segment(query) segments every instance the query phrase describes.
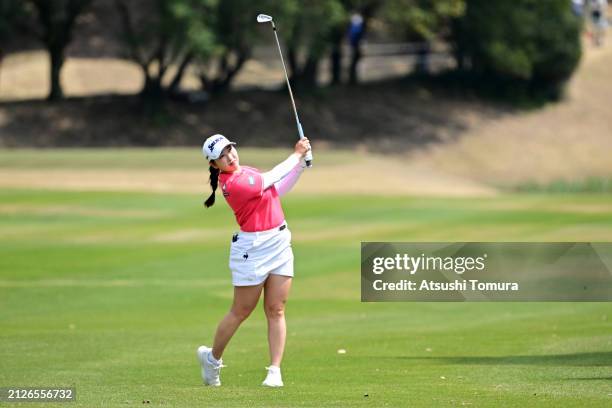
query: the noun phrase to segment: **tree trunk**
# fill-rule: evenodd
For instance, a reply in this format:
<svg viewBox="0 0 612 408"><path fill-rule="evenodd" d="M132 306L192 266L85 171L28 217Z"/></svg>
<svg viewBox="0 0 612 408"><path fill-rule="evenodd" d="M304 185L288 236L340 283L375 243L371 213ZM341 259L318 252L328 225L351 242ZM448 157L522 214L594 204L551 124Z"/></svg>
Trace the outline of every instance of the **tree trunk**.
<svg viewBox="0 0 612 408"><path fill-rule="evenodd" d="M224 65L225 71L223 75L219 80L216 92L223 92L227 90L230 86L232 81L235 76L240 70L249 57L250 53L249 51L242 51L238 52L237 61L233 66L229 64L227 60Z"/></svg>
<svg viewBox="0 0 612 408"><path fill-rule="evenodd" d="M308 58L304 67L301 82L303 86L313 89L317 87L317 79L318 73L319 59L311 55Z"/></svg>
<svg viewBox="0 0 612 408"><path fill-rule="evenodd" d="M164 91L162 85L162 79L159 75L151 74L148 65L140 65L145 78L145 82L139 95L142 101L142 105L144 108L144 113L147 115L153 115L159 112L164 104Z"/></svg>
<svg viewBox="0 0 612 408"><path fill-rule="evenodd" d="M293 84L296 78L301 76L300 71L298 64L297 57L297 50L293 47L289 47L287 52L288 56L289 74L288 72L289 81Z"/></svg>
<svg viewBox="0 0 612 408"><path fill-rule="evenodd" d="M2 83L1 80L1 74L3 59L4 55L2 49L0 49L0 84Z"/></svg>
<svg viewBox="0 0 612 408"><path fill-rule="evenodd" d="M63 98L63 92L61 84L60 75L64 60L64 51L71 40L71 36L77 16L91 3L91 0L71 0L65 3L61 2L54 2L46 0L31 0L38 12L38 19L42 27L42 33L39 37L45 45L49 53L50 59L50 92L47 98L50 101L55 101Z"/></svg>
<svg viewBox="0 0 612 408"><path fill-rule="evenodd" d="M331 85L338 85L342 83L342 43L344 38L345 30L345 26L343 23L341 26L333 29L330 38L331 45L332 47L330 57L330 63Z"/></svg>
<svg viewBox="0 0 612 408"><path fill-rule="evenodd" d="M145 83L141 92L141 96L146 99L155 100L159 99L163 99L163 89L161 83L161 78L156 76L148 76L148 74L145 78Z"/></svg>
<svg viewBox="0 0 612 408"><path fill-rule="evenodd" d="M331 85L340 85L342 82L341 74L342 68L342 37L338 38L333 44L330 58L331 62L330 66L331 70Z"/></svg>
<svg viewBox="0 0 612 408"><path fill-rule="evenodd" d="M61 84L60 74L64 61L63 48L62 44L58 46L52 47L49 48L50 60L50 91L47 100L51 101L55 101L59 100L63 98L63 90Z"/></svg>
<svg viewBox="0 0 612 408"><path fill-rule="evenodd" d="M176 74L175 75L167 91L172 94L176 93L180 86L180 83L188 66L193 58L193 53L189 52L183 59Z"/></svg>

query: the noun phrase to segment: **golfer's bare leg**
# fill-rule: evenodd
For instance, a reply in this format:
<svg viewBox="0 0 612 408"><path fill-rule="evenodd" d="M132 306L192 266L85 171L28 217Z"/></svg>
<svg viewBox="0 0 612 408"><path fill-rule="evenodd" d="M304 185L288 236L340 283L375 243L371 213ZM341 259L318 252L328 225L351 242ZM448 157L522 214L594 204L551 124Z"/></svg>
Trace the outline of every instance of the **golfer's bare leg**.
<svg viewBox="0 0 612 408"><path fill-rule="evenodd" d="M255 286L235 286L233 303L230 311L219 324L215 335L212 354L215 359L220 359L223 353L225 348L240 325L250 314L257 304L263 287L263 283Z"/></svg>
<svg viewBox="0 0 612 408"><path fill-rule="evenodd" d="M285 306L291 286L292 281L291 277L276 275L270 275L266 281L264 287L264 308L268 323L268 336L271 365L279 367L282 359L285 346L286 336Z"/></svg>

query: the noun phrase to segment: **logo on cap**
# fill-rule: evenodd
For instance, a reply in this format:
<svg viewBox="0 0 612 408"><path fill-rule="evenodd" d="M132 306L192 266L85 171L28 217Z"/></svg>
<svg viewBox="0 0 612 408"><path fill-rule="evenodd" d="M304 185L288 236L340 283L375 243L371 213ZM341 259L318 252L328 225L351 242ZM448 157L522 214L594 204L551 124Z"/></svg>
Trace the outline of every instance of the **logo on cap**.
<svg viewBox="0 0 612 408"><path fill-rule="evenodd" d="M208 148L211 153L213 152L214 147L219 141L223 139L223 136L221 136L217 138L212 142L208 145Z"/></svg>

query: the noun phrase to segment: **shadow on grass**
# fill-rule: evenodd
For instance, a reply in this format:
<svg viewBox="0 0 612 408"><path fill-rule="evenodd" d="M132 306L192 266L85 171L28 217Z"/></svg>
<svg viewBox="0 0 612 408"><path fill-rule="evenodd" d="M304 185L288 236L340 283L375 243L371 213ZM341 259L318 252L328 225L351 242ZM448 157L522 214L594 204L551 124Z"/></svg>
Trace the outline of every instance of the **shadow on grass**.
<svg viewBox="0 0 612 408"><path fill-rule="evenodd" d="M423 357L409 356L387 357L375 357L382 358L408 360L416 360L435 362L442 364L483 365L530 365L553 366L612 366L612 352L589 352L587 353L557 354L551 355L541 355L493 356L473 356Z"/></svg>
<svg viewBox="0 0 612 408"><path fill-rule="evenodd" d="M0 102L0 145L7 147L103 147L130 146L200 146L202 140L213 133L224 133L241 146L274 147L290 147L298 134L285 88L279 91L249 90L235 91L220 95L205 103L191 103L168 100L162 112L152 116L145 114L140 99L135 95L122 95L112 94L70 98L54 103L38 100ZM470 127L474 117L499 117L509 113L508 109L450 96L441 91L432 92L417 81L389 80L355 87L347 86L330 87L299 95L297 102L304 129L313 140L350 148L357 145L380 152L393 153L457 139Z"/></svg>

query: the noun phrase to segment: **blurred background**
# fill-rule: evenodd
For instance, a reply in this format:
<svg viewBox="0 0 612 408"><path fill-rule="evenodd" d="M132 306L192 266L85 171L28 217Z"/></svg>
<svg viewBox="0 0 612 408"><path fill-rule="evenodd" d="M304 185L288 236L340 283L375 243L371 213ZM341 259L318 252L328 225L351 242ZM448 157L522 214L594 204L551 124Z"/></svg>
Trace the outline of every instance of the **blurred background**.
<svg viewBox="0 0 612 408"><path fill-rule="evenodd" d="M335 148L386 154L400 159L406 179L402 184L425 184L440 192L462 187L470 191L484 191L490 188L531 188L535 185L589 180L589 189L607 189L612 163L609 159L611 122L607 107L611 92L608 70L612 60L605 38L608 21L608 2L568 0L502 2L466 0L249 1L182 0L164 1L76 0L0 1L0 146L14 147L198 146L206 136L220 131L243 146L290 148L296 133L271 27L254 22L259 11L274 15L306 133L313 141L317 150Z"/></svg>

